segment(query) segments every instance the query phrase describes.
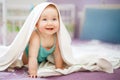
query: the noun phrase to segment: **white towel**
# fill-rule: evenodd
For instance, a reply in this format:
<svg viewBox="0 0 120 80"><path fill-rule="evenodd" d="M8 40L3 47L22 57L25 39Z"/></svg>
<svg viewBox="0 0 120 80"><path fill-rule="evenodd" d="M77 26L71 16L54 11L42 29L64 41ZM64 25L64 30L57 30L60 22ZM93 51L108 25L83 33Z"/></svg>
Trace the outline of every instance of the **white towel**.
<svg viewBox="0 0 120 80"><path fill-rule="evenodd" d="M1 71L9 67L14 61L18 59L24 50L28 42L32 32L34 30L36 22L37 22L43 10L50 4L52 4L56 6L57 9L57 6L53 3L47 2L43 2L45 3L42 3L36 6L31 12L25 22L23 26L12 43L8 46L4 47L4 50L2 46L1 45L0 54L1 52L0 57L0 71ZM60 17L60 29L58 33L57 33L60 46L61 53L64 60L68 65L71 65L75 63L76 62L72 62L74 61L72 58L72 53L71 49L72 51L70 44L71 46L71 39L68 32L67 31L62 21L61 16Z"/></svg>

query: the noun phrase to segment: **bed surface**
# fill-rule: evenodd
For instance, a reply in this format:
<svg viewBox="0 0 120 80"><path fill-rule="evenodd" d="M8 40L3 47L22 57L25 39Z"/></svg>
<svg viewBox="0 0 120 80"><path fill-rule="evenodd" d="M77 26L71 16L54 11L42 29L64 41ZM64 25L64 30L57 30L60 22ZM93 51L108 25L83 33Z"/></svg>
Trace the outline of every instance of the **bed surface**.
<svg viewBox="0 0 120 80"><path fill-rule="evenodd" d="M94 71L95 72L85 71L81 71L72 73L67 75L61 76L50 77L44 78L40 78L40 77L35 79L29 78L27 74L27 68L25 67L23 67L19 69L17 68L16 67L14 72L10 72L6 71L0 72L0 80L120 80L120 68L114 69L114 73L109 73L98 71L100 72ZM94 40L89 42L87 41L83 41L85 42L81 41L81 42L77 40L74 40L72 44L72 45L76 46L75 45L77 46L85 44L100 44L112 49L118 50L120 49L120 45L112 44L110 44L98 41L99 40Z"/></svg>
<svg viewBox="0 0 120 80"><path fill-rule="evenodd" d="M28 77L26 71L28 69L25 68L21 68L23 69L16 69L15 72L0 72L0 80L120 80L120 69L118 69L114 70L114 73L110 74L111 73L99 72L91 72L87 71L83 72L77 72L64 76L49 77L45 78L39 78L33 79Z"/></svg>

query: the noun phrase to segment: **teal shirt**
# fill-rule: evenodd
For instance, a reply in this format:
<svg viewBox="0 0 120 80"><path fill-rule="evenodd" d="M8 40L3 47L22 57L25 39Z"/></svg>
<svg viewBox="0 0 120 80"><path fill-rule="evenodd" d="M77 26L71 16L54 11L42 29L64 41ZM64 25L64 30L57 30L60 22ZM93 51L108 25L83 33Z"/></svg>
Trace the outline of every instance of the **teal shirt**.
<svg viewBox="0 0 120 80"><path fill-rule="evenodd" d="M55 48L55 42L53 46L50 50L47 50L43 47L42 46L40 43L40 47L38 53L38 58L37 56L38 63L42 63L41 62L46 60L47 59L47 55L48 56L54 52ZM29 46L28 44L25 50L27 56L28 56Z"/></svg>

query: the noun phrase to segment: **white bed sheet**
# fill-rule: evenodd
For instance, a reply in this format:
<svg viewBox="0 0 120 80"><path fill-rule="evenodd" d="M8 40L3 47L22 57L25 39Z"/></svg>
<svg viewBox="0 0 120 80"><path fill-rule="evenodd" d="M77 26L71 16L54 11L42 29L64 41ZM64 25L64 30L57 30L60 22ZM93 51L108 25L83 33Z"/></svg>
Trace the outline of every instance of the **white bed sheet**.
<svg viewBox="0 0 120 80"><path fill-rule="evenodd" d="M93 63L98 61L96 60L99 60L99 58L103 58L109 61L112 65L114 69L119 68L120 66L120 44L114 44L102 42L98 40L90 40L92 41L82 42L77 42L72 44L73 56L77 59L79 60L81 65L87 64L91 62Z"/></svg>

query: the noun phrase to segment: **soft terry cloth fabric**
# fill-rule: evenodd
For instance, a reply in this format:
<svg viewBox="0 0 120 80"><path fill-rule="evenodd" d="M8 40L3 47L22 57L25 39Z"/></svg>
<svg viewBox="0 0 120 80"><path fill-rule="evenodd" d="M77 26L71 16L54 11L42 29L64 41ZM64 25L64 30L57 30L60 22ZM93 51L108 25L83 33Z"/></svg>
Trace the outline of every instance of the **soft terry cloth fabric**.
<svg viewBox="0 0 120 80"><path fill-rule="evenodd" d="M48 2L44 2L46 3L42 3L36 6L32 11L26 20L23 26L14 40L10 46L4 47L5 49L4 51L3 47L1 47L0 52L1 53L0 56L0 71L4 70L10 66L14 61L18 59L24 50L28 42L32 32L34 30L36 23L38 20L43 10L50 4L52 4L56 6L57 7L55 4ZM61 19L61 15L60 17L60 29L58 33L57 34L59 42L61 53L63 58L65 62L69 65L75 64L76 61L73 60L71 45L71 39L68 32L67 31Z"/></svg>
<svg viewBox="0 0 120 80"><path fill-rule="evenodd" d="M98 55L96 58L97 52L96 55L91 53L91 57L88 57L87 54L85 58L83 59L79 53L80 47L79 49L75 47L74 48L73 53L72 50L71 43L71 39L68 32L67 31L63 23L59 12L60 22L60 29L58 33L57 34L58 39L62 57L65 63L66 63L65 67L66 68L62 70L60 69L55 69L54 61L52 57L53 57L52 55L48 56L48 62L43 62L39 65L38 72L38 76L43 77L49 76L62 75L68 74L77 71L89 70L92 71L102 71L109 72L109 73L113 72L113 69L111 63L110 63L106 60L104 60L108 58L108 56L103 57L103 56L98 57ZM46 2L40 4L34 8L26 20L23 26L14 40L11 44L12 45L6 46L1 46L0 49L0 71L2 71L6 69L10 66L16 66L18 65L17 60L22 54L26 46L27 45L32 32L34 30L36 23L38 20L43 10L50 4L52 4L56 6L57 7L54 3ZM79 55L76 57L72 56L75 55L76 55L77 52ZM81 54L85 54L86 51L82 53ZM92 49L94 49L96 50L97 49L93 48ZM91 48L89 46L90 50ZM93 52L95 53L97 51ZM114 59L113 56L112 59ZM103 58L105 59L100 59ZM113 52L115 52L114 50Z"/></svg>

